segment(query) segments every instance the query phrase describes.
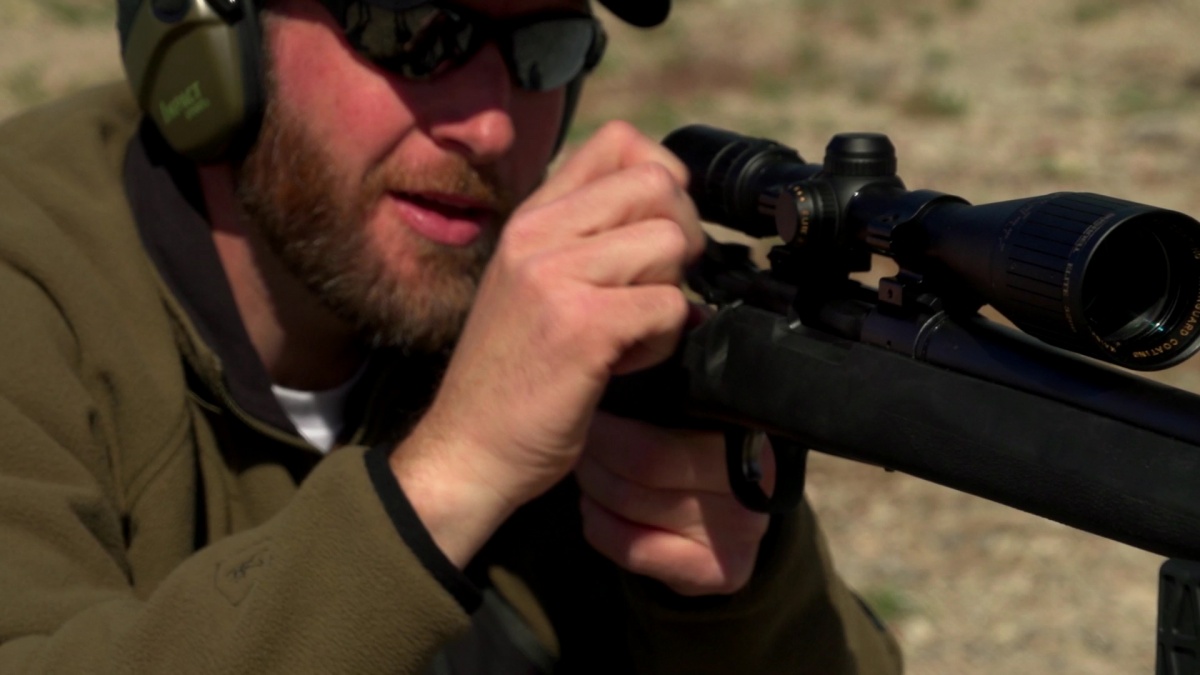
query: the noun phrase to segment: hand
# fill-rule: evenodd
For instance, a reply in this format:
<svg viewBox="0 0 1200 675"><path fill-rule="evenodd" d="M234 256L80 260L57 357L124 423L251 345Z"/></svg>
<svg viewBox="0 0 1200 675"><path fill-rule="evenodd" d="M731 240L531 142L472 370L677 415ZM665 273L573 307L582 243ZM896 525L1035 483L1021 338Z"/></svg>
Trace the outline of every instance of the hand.
<svg viewBox="0 0 1200 675"><path fill-rule="evenodd" d="M729 594L743 587L750 579L769 520L767 515L747 510L731 494L725 467L723 434L663 428L598 412L592 424L588 445L575 472L583 493L582 504L585 537L598 551L631 572L655 578L682 595Z"/></svg>
<svg viewBox="0 0 1200 675"><path fill-rule="evenodd" d="M392 467L433 538L453 560L462 564L516 507L543 492L569 472L579 457L595 407L610 377L653 365L673 352L690 309L679 286L685 265L703 251L704 239L695 208L686 192L687 170L670 152L623 123L607 125L519 208L506 226L496 253L482 279L476 301L435 400L410 437L392 457Z"/></svg>

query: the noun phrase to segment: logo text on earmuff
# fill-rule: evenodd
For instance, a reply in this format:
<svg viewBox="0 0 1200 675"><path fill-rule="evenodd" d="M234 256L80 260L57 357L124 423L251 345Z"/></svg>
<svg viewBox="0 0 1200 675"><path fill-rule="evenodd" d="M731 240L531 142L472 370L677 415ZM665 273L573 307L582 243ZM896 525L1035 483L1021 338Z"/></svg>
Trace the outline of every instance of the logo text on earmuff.
<svg viewBox="0 0 1200 675"><path fill-rule="evenodd" d="M211 106L211 100L201 92L200 83L197 79L185 89L168 102L159 101L161 117L164 124L169 124L181 115L189 121Z"/></svg>

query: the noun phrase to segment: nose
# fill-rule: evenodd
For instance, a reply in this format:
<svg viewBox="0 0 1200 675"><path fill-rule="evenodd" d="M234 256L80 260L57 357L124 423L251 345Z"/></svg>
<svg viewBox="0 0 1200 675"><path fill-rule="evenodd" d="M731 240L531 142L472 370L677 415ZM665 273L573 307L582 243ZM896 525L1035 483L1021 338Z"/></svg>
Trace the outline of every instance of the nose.
<svg viewBox="0 0 1200 675"><path fill-rule="evenodd" d="M499 158L511 149L515 140L515 127L511 108L513 85L504 59L496 45L490 42L467 62L433 82L426 93L433 98L427 102L429 133L436 142L464 154L472 163L486 164Z"/></svg>

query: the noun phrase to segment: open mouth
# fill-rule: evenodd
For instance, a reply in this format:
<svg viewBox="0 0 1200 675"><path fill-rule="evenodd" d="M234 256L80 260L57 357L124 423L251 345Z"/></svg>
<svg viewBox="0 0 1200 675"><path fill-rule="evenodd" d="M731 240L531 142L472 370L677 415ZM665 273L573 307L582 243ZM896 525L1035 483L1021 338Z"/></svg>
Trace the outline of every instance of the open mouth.
<svg viewBox="0 0 1200 675"><path fill-rule="evenodd" d="M455 246L466 246L473 242L492 221L495 211L470 200L449 195L431 195L395 192L389 192L391 199L406 225L422 236L437 243Z"/></svg>
<svg viewBox="0 0 1200 675"><path fill-rule="evenodd" d="M488 208L451 197L439 196L433 197L410 193L394 193L398 198L412 203L420 208L440 214L448 218L479 220L489 219L492 211Z"/></svg>

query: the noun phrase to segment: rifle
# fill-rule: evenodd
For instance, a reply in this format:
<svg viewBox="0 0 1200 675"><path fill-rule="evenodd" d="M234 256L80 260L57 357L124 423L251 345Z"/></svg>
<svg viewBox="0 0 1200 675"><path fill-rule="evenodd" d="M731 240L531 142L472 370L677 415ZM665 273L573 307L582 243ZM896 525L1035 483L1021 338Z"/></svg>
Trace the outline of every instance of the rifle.
<svg viewBox="0 0 1200 675"><path fill-rule="evenodd" d="M1132 374L1177 365L1200 348L1200 223L1184 214L1092 193L1059 193L976 206L959 197L929 190L909 191L897 175L894 145L882 134L839 134L830 141L822 164L810 164L786 145L708 127L690 126L672 132L663 141L691 170L689 191L703 218L758 238L777 237L766 271L752 264L747 247L711 241L688 283L716 308L715 314L685 335L675 357L661 369L614 384L605 404L619 412L655 408L654 418L666 423L717 426L726 432L728 473L736 496L749 508L770 512L790 508L802 497L806 454L812 449L912 475L1181 561L1200 561L1200 397ZM1160 671L1196 652L1195 630L1183 636L1177 625L1194 621L1200 569L1169 560L1160 577ZM900 269L872 289L850 279L852 273L870 270L873 255L890 256ZM759 454L768 436L777 466L773 490L760 486ZM989 304L1017 328L1009 328L978 313ZM667 400L682 401L678 409L663 408Z"/></svg>

